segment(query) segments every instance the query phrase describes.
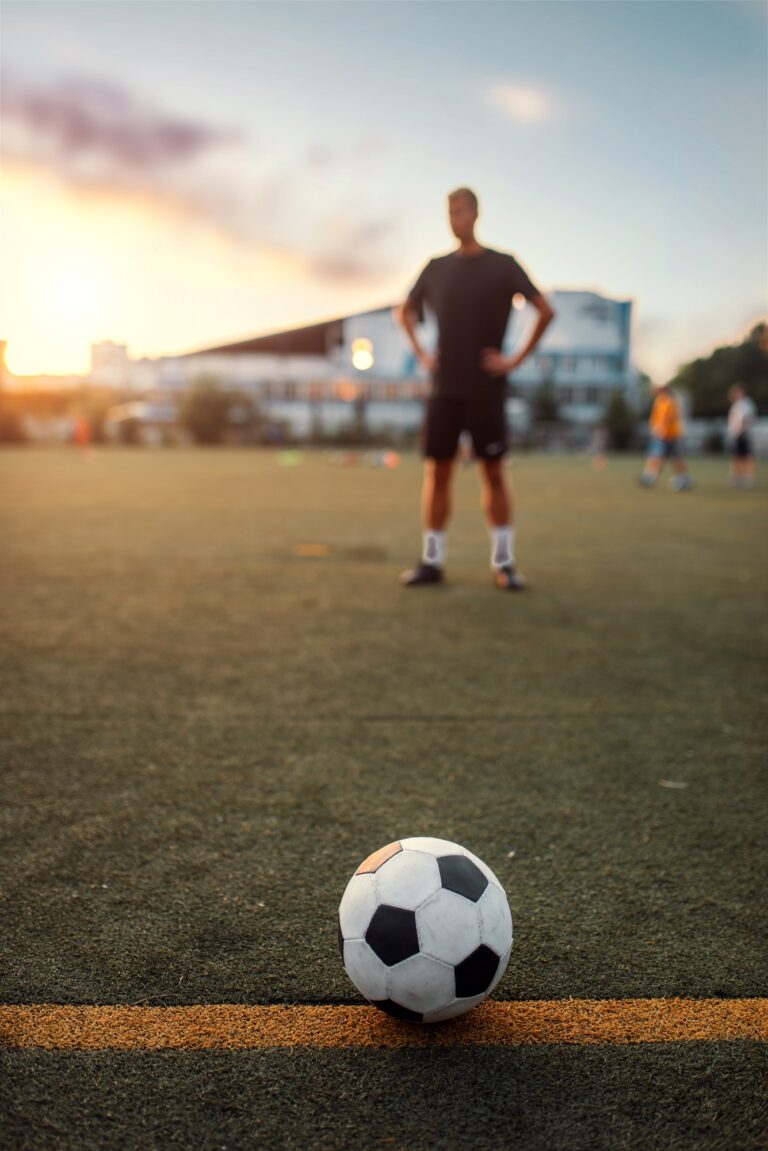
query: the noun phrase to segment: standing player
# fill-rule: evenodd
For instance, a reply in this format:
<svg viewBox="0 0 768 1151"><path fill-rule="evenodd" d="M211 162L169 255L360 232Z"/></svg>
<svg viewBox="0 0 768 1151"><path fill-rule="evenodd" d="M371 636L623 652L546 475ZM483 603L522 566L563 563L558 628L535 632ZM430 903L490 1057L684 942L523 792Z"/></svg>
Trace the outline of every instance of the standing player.
<svg viewBox="0 0 768 1151"><path fill-rule="evenodd" d="M424 468L422 495L423 548L420 565L400 578L407 587L442 583L445 554L445 534L450 512L451 479L460 436L466 430L471 436L483 486L483 506L491 531L491 566L497 586L505 590L520 591L526 583L515 567L513 498L504 473L503 459L507 449L505 406L508 373L518 367L537 345L555 313L513 257L483 246L474 238L479 200L469 188L459 188L448 196L449 224L459 243L458 249L427 264L397 315L420 365L432 375L423 436ZM501 349L514 294L521 293L539 312L538 322L524 348L513 356L503 356ZM415 329L426 303L438 319L438 348L434 355L427 354L419 344Z"/></svg>
<svg viewBox="0 0 768 1151"><path fill-rule="evenodd" d="M685 491L693 488L693 481L688 471L683 452L683 423L679 399L668 385L654 385L656 393L649 419L650 442L646 462L639 481L642 487L654 487L665 460L669 460L674 473L670 482L675 491Z"/></svg>
<svg viewBox="0 0 768 1151"><path fill-rule="evenodd" d="M756 470L755 459L751 441L750 428L756 416L756 406L747 394L743 384L736 383L729 389L728 397L731 402L727 422L727 434L731 455L731 469L730 476L732 485L748 488L754 485Z"/></svg>

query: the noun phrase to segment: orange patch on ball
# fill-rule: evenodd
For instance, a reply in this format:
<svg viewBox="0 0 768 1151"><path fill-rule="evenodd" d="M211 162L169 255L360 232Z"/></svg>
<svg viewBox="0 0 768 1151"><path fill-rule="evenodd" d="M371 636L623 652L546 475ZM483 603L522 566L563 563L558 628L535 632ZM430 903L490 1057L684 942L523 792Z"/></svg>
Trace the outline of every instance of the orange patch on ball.
<svg viewBox="0 0 768 1151"><path fill-rule="evenodd" d="M356 873L357 875L374 873L388 860L402 850L401 843L397 841L383 847L372 854L361 864Z"/></svg>

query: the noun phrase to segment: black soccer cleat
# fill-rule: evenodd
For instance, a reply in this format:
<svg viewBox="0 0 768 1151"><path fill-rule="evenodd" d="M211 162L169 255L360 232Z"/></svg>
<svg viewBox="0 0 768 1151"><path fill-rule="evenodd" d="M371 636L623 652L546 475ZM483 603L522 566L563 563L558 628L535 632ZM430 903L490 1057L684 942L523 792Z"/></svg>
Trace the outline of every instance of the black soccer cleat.
<svg viewBox="0 0 768 1151"><path fill-rule="evenodd" d="M516 571L515 565L507 564L495 570L494 575L494 581L497 587L502 590L517 591L522 591L527 587L527 583L524 577Z"/></svg>
<svg viewBox="0 0 768 1151"><path fill-rule="evenodd" d="M441 567L429 563L421 562L415 569L409 570L401 574L400 579L402 586L407 587L435 585L443 582L443 572Z"/></svg>

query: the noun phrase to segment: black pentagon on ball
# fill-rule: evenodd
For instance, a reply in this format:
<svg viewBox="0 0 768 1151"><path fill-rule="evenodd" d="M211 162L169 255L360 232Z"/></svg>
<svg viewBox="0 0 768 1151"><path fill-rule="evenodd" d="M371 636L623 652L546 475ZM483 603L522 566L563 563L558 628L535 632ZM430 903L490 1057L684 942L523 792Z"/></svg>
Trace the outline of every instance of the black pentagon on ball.
<svg viewBox="0 0 768 1151"><path fill-rule="evenodd" d="M494 978L498 969L500 957L486 945L482 945L455 967L456 997L461 998L471 997L482 994L488 989Z"/></svg>
<svg viewBox="0 0 768 1151"><path fill-rule="evenodd" d="M449 855L437 859L443 888L450 890L474 902L480 898L488 885L488 880L479 868L467 856L457 855Z"/></svg>
<svg viewBox="0 0 768 1151"><path fill-rule="evenodd" d="M389 1000L371 1001L374 1006L390 1015L399 1019L416 1022L423 1023L423 1014L408 1009L393 1001Z"/></svg>
<svg viewBox="0 0 768 1151"><path fill-rule="evenodd" d="M382 904L376 910L370 921L365 937L366 941L382 962L390 967L419 952L419 946L415 912Z"/></svg>

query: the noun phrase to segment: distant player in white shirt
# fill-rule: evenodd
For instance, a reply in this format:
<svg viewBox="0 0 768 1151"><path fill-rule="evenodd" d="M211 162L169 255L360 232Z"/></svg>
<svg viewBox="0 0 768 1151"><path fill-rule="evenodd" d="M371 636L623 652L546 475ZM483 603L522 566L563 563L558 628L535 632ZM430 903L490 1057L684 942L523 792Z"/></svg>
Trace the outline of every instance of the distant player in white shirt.
<svg viewBox="0 0 768 1151"><path fill-rule="evenodd" d="M750 431L757 414L754 402L747 394L743 384L736 383L729 389L728 397L731 402L727 423L727 435L731 456L730 479L734 486L749 488L755 484L756 466Z"/></svg>

